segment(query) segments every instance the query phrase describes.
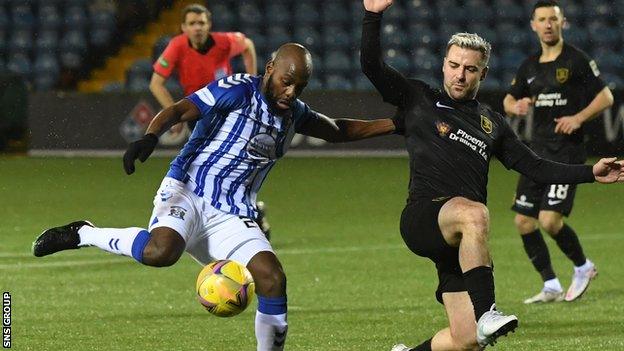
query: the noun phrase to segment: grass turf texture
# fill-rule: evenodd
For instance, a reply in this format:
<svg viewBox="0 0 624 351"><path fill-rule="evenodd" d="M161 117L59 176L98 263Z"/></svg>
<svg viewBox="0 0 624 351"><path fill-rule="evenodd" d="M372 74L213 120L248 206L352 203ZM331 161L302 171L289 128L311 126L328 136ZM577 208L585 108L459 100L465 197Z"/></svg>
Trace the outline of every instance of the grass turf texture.
<svg viewBox="0 0 624 351"><path fill-rule="evenodd" d="M0 228L0 289L12 293L12 326L14 350L251 350L255 348L253 329L255 302L242 315L227 319L216 318L204 311L194 297L194 281L201 267L186 255L173 267L159 269L141 266L131 259L108 254L94 248L64 252L40 259L30 256L30 244L43 229L85 217L101 227L146 226L152 207L152 198L168 166L168 159L153 159L139 165L136 175L124 176L120 159L71 159L6 157L0 158L0 192L5 205ZM409 164L405 158L288 159L282 160L269 177L260 197L269 204L269 218L273 228L273 244L288 276L289 320L288 350L388 350L396 342L416 345L447 324L443 308L433 298L437 280L432 263L411 253L403 244L398 231L398 222L406 194ZM517 314L521 323L516 333L500 340L497 350L624 350L624 271L619 260L624 250L622 204L624 185L581 185L570 224L576 229L589 257L597 264L600 274L580 302L524 306L521 300L539 291L541 282L525 254L512 222L513 213L509 211L517 175L494 163L490 173L489 202L492 229L490 242L495 263L497 303L501 310ZM572 265L548 238L554 267L566 289L570 282Z"/></svg>

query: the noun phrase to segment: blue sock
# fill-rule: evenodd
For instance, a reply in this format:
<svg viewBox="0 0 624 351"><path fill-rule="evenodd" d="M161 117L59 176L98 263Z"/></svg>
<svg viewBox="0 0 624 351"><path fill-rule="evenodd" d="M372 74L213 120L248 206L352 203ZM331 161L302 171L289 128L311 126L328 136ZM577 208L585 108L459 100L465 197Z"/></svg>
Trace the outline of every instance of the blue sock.
<svg viewBox="0 0 624 351"><path fill-rule="evenodd" d="M132 256L137 262L143 263L143 252L145 248L151 237L151 234L146 230L141 230L135 238L132 244Z"/></svg>
<svg viewBox="0 0 624 351"><path fill-rule="evenodd" d="M264 314L272 315L276 315L285 314L287 311L287 296L279 297L265 297L257 295L258 302L258 306L257 310Z"/></svg>

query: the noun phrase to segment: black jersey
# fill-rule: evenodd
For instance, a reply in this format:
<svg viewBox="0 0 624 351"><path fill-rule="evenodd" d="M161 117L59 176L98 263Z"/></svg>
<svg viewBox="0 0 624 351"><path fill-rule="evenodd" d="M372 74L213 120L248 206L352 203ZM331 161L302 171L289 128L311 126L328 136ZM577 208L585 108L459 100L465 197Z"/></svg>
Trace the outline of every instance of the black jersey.
<svg viewBox="0 0 624 351"><path fill-rule="evenodd" d="M520 141L501 115L475 100L463 101L453 100L445 93L417 80L409 80L382 61L379 35L381 14L367 12L364 19L361 54L362 69L382 95L385 101L398 107L397 118L405 118L405 132L406 144L410 158L410 199L461 196L481 203L486 203L489 163L492 156L496 156L506 167L515 169L537 181L552 183L577 183L594 181L591 166L567 165L541 159Z"/></svg>
<svg viewBox="0 0 624 351"><path fill-rule="evenodd" d="M583 127L570 135L554 133L556 124L555 118L574 115L588 106L595 97L605 86L595 62L582 51L564 42L562 52L554 61L542 63L538 62L542 52L529 56L522 64L518 70L509 90L509 94L517 99L529 97L533 100L534 107L533 118L533 135L532 144L541 145L540 150L546 145L555 150L560 149L564 152L583 153L582 147L583 139ZM555 152L554 159L565 162L565 158L557 158Z"/></svg>

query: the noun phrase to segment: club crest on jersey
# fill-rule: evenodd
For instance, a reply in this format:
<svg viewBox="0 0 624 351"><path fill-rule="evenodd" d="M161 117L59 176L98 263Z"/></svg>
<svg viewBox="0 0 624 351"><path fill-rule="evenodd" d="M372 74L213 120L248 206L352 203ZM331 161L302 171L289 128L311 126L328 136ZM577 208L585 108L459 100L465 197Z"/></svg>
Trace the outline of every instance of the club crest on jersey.
<svg viewBox="0 0 624 351"><path fill-rule="evenodd" d="M250 158L263 162L277 159L276 146L276 139L271 135L264 133L256 135L250 139L246 147L246 150Z"/></svg>
<svg viewBox="0 0 624 351"><path fill-rule="evenodd" d="M564 83L568 80L569 76L569 70L566 68L557 68L556 71L556 79L559 83L563 84Z"/></svg>
<svg viewBox="0 0 624 351"><path fill-rule="evenodd" d="M439 136L444 137L446 137L450 131L451 129L450 125L449 124L445 122L437 121L436 124L436 126Z"/></svg>
<svg viewBox="0 0 624 351"><path fill-rule="evenodd" d="M171 206L169 216L183 220L187 210L185 208L178 206Z"/></svg>
<svg viewBox="0 0 624 351"><path fill-rule="evenodd" d="M490 134L492 131L493 126L491 120L485 116L483 115L481 115L481 126L483 130L484 131L488 134Z"/></svg>

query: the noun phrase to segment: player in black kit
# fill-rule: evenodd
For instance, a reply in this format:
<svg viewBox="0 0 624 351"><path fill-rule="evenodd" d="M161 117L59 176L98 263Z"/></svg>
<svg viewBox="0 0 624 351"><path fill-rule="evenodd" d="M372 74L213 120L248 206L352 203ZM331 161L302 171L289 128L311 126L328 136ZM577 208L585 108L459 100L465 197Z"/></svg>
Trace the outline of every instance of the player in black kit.
<svg viewBox="0 0 624 351"><path fill-rule="evenodd" d="M593 166L562 164L540 158L521 142L507 124L504 117L475 100L480 83L486 75L491 46L476 34L460 33L453 35L449 42L443 64L444 90L435 89L418 80L407 79L383 62L380 44L380 29L382 12L392 4L392 0L363 0L366 11L363 23L361 58L362 69L381 94L384 100L398 107L395 120L404 122L404 133L410 158L410 181L408 202L401 216L401 234L408 247L416 254L430 259L436 264L439 280L436 298L444 304L450 326L439 331L430 339L411 349L402 344L393 346L393 351L422 350L478 350L518 327L518 319L513 315L506 315L496 310L492 266L487 244L489 228L489 214L486 206L488 169L491 157L495 156L508 168L512 168L541 183L577 183L598 181L604 183L624 181L623 160L603 159Z"/></svg>
<svg viewBox="0 0 624 351"><path fill-rule="evenodd" d="M563 41L562 28L565 20L561 9L555 1L539 1L534 5L531 26L540 40L541 51L528 57L520 67L504 101L504 108L508 115L525 116L529 111L529 106L533 105L533 118L531 147L539 156L562 163L581 164L586 160L583 144L583 124L613 104L613 96L600 77L596 63L583 52ZM586 258L575 231L562 220L571 213L577 185L564 183L538 183L525 176L521 176L517 188L513 209L516 213L515 224L521 235L525 250L535 268L541 275L544 285L538 294L525 300L526 303L573 301L582 295L597 272L594 263ZM549 234L575 266L572 282L565 295L562 287L553 270L548 249L540 231L540 227Z"/></svg>

